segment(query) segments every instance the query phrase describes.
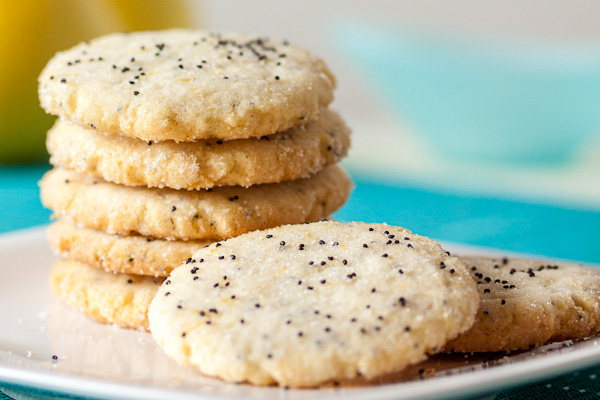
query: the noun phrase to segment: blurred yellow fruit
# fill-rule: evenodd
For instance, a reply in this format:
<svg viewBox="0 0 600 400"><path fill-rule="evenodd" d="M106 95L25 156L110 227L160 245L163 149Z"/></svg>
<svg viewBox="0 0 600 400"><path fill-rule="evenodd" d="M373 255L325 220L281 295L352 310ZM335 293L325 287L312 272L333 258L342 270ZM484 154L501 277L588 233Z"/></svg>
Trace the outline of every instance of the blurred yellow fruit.
<svg viewBox="0 0 600 400"><path fill-rule="evenodd" d="M0 0L0 163L20 163L46 160L47 156L45 149L45 135L55 118L45 114L39 106L37 94L37 77L49 59L57 51L66 49L83 40L89 40L100 35L116 31L129 31L191 26L191 11L184 0L23 0Z"/></svg>

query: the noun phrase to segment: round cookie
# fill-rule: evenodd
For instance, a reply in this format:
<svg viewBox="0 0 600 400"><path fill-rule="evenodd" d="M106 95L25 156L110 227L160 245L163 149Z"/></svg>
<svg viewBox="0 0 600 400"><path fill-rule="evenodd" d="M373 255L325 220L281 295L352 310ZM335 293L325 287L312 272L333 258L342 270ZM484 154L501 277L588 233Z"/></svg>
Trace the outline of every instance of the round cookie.
<svg viewBox="0 0 600 400"><path fill-rule="evenodd" d="M58 220L49 227L48 234L49 242L52 248L66 258L113 272L161 277L166 277L175 268L179 266L201 248L213 242L209 240L170 241L135 235L123 236L106 233L102 231L83 227L77 227L68 221Z"/></svg>
<svg viewBox="0 0 600 400"><path fill-rule="evenodd" d="M150 303L164 279L128 274L117 274L109 272L81 263L65 260L59 260L53 267L50 273L50 283L53 293L60 299L79 311L100 322L111 324L126 328L141 329L148 329L147 311Z"/></svg>
<svg viewBox="0 0 600 400"><path fill-rule="evenodd" d="M424 359L472 324L478 303L477 290L463 263L443 250L436 242L414 234L403 228L374 224L323 221L309 224L291 225L255 232L214 244L197 252L191 262L175 269L159 290L149 309L150 328L157 343L179 363L193 365L205 374L231 381L265 385L275 383L292 387L313 386L326 381L353 378L360 374L368 378L398 370Z"/></svg>
<svg viewBox="0 0 600 400"><path fill-rule="evenodd" d="M60 168L49 171L40 181L40 191L42 202L59 216L64 217L84 226L122 235L136 234L167 239L219 239L233 237L249 231L291 223L300 223L318 220L326 217L343 205L353 185L347 174L339 166L333 165L308 178L279 183L252 186L248 188L234 187L223 187L199 191L188 191L139 187L130 187L109 183Z"/></svg>
<svg viewBox="0 0 600 400"><path fill-rule="evenodd" d="M470 352L489 352L525 349L550 342L571 339L582 339L598 333L600 329L600 273L596 270L572 264L523 259L508 259L462 258L470 270L472 278L476 281L481 300L475 323L471 329L445 345L445 351Z"/></svg>
<svg viewBox="0 0 600 400"><path fill-rule="evenodd" d="M116 183L132 186L168 187L176 189L204 189L216 186L236 185L243 186L292 180L306 177L338 161L345 156L350 144L350 131L338 115L330 111L324 111L318 120L306 124L303 128L293 128L287 131L264 137L226 141L216 140L187 143L176 143L172 141L153 143L117 135L104 134L59 120L48 134L47 145L53 164Z"/></svg>
<svg viewBox="0 0 600 400"><path fill-rule="evenodd" d="M314 119L332 100L335 79L323 62L303 49L283 41L248 35L234 34L211 34L199 31L175 29L174 30L111 34L79 45L57 54L49 62L39 78L39 95L42 107L48 112L93 129L154 141L170 140L181 141L216 138L227 139L258 137L286 130Z"/></svg>

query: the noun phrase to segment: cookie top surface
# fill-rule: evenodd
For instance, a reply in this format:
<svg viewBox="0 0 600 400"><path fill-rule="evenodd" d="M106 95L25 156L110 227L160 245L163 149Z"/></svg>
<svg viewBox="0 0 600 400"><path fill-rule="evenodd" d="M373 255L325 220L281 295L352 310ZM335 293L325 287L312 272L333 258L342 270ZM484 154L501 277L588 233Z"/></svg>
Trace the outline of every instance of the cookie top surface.
<svg viewBox="0 0 600 400"><path fill-rule="evenodd" d="M375 224L325 222L291 225L251 233L211 245L195 254L191 261L174 270L159 290L149 310L150 327L154 337L166 353L182 364L194 365L206 374L237 382L246 381L256 384L277 384L298 387L315 385L321 382L355 377L359 374L369 377L397 370L426 358L426 354L440 348L448 340L471 326L479 302L474 284L460 260L447 254L437 243L401 228Z"/></svg>
<svg viewBox="0 0 600 400"><path fill-rule="evenodd" d="M66 260L60 260L55 263L50 273L50 285L54 294L67 304L97 321L127 328L148 330L147 310L157 290L164 279L145 276L112 273L78 262Z"/></svg>
<svg viewBox="0 0 600 400"><path fill-rule="evenodd" d="M464 261L477 285L481 300L475 323L471 329L446 345L445 350L450 351L473 352L503 351L525 349L550 342L571 339L582 339L600 332L600 273L595 268L587 268L573 264L524 259L509 259L469 258L465 256Z"/></svg>
<svg viewBox="0 0 600 400"><path fill-rule="evenodd" d="M332 101L335 79L323 62L302 48L281 41L241 34L214 34L198 31L175 30L112 34L81 44L56 55L49 62L39 78L39 95L42 106L46 111L87 127L97 128L102 131L130 136L146 140L164 140L187 141L212 138L227 139L257 137L285 130L313 119Z"/></svg>
<svg viewBox="0 0 600 400"><path fill-rule="evenodd" d="M333 165L308 178L278 183L251 186L247 188L233 186L194 191L125 186L106 182L96 178L88 177L66 169L56 168L48 172L40 182L40 193L43 204L54 211L56 215L84 226L122 235L136 234L170 240L211 239L222 239L236 236L253 230L264 229L285 224L317 221L328 216L344 204L351 191L352 183L346 172L337 165Z"/></svg>
<svg viewBox="0 0 600 400"><path fill-rule="evenodd" d="M251 185L292 180L306 177L338 161L345 156L350 145L350 131L339 116L333 112L325 110L318 119L303 126L272 135L255 138L225 141L221 140L200 141L192 143L176 143L172 141L153 143L117 135L104 134L98 131L59 120L48 134L47 144L52 163L88 175L98 177L111 182L133 186L170 187L176 189L199 189L220 186L237 185L247 187Z"/></svg>
<svg viewBox="0 0 600 400"><path fill-rule="evenodd" d="M175 268L201 248L214 242L210 240L189 240L185 241L175 240L165 240L135 235L122 235L110 234L100 230L76 226L65 220L59 220L50 225L48 232L48 239L52 248L66 258L110 271L120 273L165 277Z"/></svg>

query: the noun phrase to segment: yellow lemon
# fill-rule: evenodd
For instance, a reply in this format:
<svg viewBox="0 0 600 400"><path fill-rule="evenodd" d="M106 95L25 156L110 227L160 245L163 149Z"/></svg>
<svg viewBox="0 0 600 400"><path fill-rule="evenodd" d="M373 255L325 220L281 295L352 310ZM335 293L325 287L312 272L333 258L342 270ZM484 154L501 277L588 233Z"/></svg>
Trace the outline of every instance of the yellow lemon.
<svg viewBox="0 0 600 400"><path fill-rule="evenodd" d="M0 163L14 163L40 161L47 158L44 137L54 118L44 114L39 105L37 94L37 77L50 57L57 51L68 48L81 41L114 31L128 31L190 26L190 13L184 0L45 0L0 0Z"/></svg>

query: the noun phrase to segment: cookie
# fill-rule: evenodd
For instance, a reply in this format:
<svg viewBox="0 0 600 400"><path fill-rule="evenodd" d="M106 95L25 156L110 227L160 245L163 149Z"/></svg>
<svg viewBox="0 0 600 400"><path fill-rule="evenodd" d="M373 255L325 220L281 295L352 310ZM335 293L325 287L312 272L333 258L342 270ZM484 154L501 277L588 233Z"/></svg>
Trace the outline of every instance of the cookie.
<svg viewBox="0 0 600 400"><path fill-rule="evenodd" d="M335 165L323 170L309 178L286 182L252 186L248 188L234 187L224 187L199 191L186 191L167 189L132 187L109 183L60 168L49 171L40 182L40 191L42 202L59 216L69 219L80 225L122 235L134 234L167 239L219 239L233 237L249 231L291 223L300 223L322 219L338 209L348 197L352 184L347 174L339 166Z"/></svg>
<svg viewBox="0 0 600 400"><path fill-rule="evenodd" d="M170 241L135 235L124 236L106 233L102 231L83 227L77 227L68 221L58 220L49 227L48 234L49 243L54 250L66 258L110 271L121 273L166 277L176 267L180 265L197 251L214 241L208 240Z"/></svg>
<svg viewBox="0 0 600 400"><path fill-rule="evenodd" d="M42 106L47 112L100 131L134 137L147 141L192 141L200 139L231 139L257 137L283 131L314 119L333 99L335 79L323 61L301 48L282 41L249 35L233 34L211 34L199 31L177 29L162 31L111 34L76 46L58 54L50 60L39 79L39 95Z"/></svg>
<svg viewBox="0 0 600 400"><path fill-rule="evenodd" d="M600 332L600 273L596 270L572 264L523 259L509 259L461 258L470 269L471 276L476 282L481 299L478 313L473 327L446 345L446 351L469 352L488 352L526 349L550 342L571 339L582 339Z"/></svg>
<svg viewBox="0 0 600 400"><path fill-rule="evenodd" d="M350 144L350 131L339 116L335 112L324 111L319 119L300 128L293 128L285 132L259 138L226 141L216 140L187 143L177 143L170 141L152 143L117 135L104 134L59 120L48 134L47 145L53 164L116 183L134 186L169 187L176 189L198 189L229 185L248 186L256 184L271 183L304 178L338 161L345 156Z"/></svg>
<svg viewBox="0 0 600 400"><path fill-rule="evenodd" d="M81 263L65 260L59 260L53 267L50 273L50 285L54 294L67 304L99 322L111 324L126 328L141 329L148 329L147 311L150 303L164 279L128 274L117 274L109 272Z"/></svg>
<svg viewBox="0 0 600 400"><path fill-rule="evenodd" d="M479 302L475 286L462 262L444 251L436 242L401 228L378 224L326 222L292 225L254 232L214 244L197 252L189 262L174 270L159 290L149 309L150 328L157 343L179 363L193 365L205 374L231 381L265 385L275 383L292 387L313 386L326 381L354 378L360 374L368 378L395 371L422 360L442 347L446 342L471 326Z"/></svg>

